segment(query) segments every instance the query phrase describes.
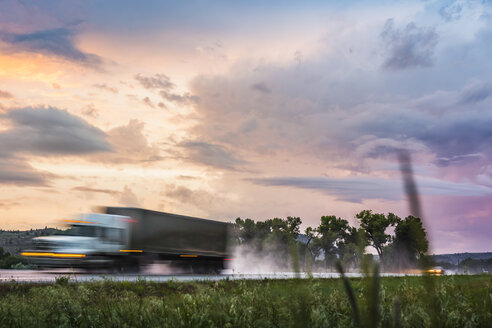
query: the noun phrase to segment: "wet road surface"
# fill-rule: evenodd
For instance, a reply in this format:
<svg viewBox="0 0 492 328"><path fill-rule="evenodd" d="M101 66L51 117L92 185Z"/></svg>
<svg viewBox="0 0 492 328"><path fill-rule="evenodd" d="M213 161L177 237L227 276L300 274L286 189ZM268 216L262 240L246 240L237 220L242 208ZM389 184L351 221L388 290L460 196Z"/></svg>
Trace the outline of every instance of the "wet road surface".
<svg viewBox="0 0 492 328"><path fill-rule="evenodd" d="M103 280L122 281L136 281L141 280L161 282L171 281L203 281L207 280L211 281L224 280L240 280L244 279L251 280L274 279L286 279L295 278L296 274L292 272L254 273L236 273L226 269L222 274L218 275L191 274L173 273L159 274L155 272L144 272L137 274L114 274L91 272L78 271L71 269L58 269L56 270L0 270L0 283L16 282L37 283L46 283L55 282L58 277L69 277L69 281L76 282L101 281ZM339 278L339 273L312 273L313 278ZM391 273L382 273L381 276L405 276L405 274ZM351 277L361 277L360 273L347 273L346 276ZM300 278L307 278L310 276L306 273L300 273Z"/></svg>

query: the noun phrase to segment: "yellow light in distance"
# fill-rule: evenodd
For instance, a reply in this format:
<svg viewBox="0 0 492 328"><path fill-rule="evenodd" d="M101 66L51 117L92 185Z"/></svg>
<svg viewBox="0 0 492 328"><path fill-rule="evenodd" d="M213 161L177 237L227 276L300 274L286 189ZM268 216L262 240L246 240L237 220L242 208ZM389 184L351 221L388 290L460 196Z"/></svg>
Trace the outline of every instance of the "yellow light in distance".
<svg viewBox="0 0 492 328"><path fill-rule="evenodd" d="M120 252L136 252L140 253L144 251L140 250L120 250Z"/></svg>

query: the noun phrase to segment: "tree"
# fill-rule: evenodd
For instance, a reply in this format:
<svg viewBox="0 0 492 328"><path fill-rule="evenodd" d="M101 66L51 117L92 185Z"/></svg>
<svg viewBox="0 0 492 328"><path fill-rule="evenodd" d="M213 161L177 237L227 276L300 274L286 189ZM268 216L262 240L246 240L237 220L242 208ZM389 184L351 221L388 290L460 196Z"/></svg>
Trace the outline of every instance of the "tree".
<svg viewBox="0 0 492 328"><path fill-rule="evenodd" d="M422 223L421 219L413 216L407 216L404 220L400 220L396 226L395 230L394 245L394 249L396 252L396 256L399 267L406 267L404 266L415 264L417 260L421 259L428 250L429 243L427 237L427 235Z"/></svg>
<svg viewBox="0 0 492 328"><path fill-rule="evenodd" d="M402 220L391 212L386 216L383 214L375 213L373 214L371 210L364 210L356 215L356 218L360 220L360 226L365 232L367 240L369 245L375 248L379 256L381 263L384 263L383 251L383 247L389 243L392 239L391 235L386 233L386 229L391 226L393 226Z"/></svg>
<svg viewBox="0 0 492 328"><path fill-rule="evenodd" d="M236 237L237 244L247 246L244 249L254 253L260 258L266 255L275 255L276 261L284 262L280 265L284 265L292 255L292 250L295 245L295 241L299 234L302 222L299 217L289 217L285 219L277 218L256 222L250 219L245 219L237 218L234 228Z"/></svg>
<svg viewBox="0 0 492 328"><path fill-rule="evenodd" d="M335 258L341 258L340 250L350 232L350 227L348 221L341 218L337 218L336 216L322 216L320 225L317 229L306 230L306 232L312 239L310 248L313 254L319 255L320 251L323 251L325 259L325 267L329 267Z"/></svg>
<svg viewBox="0 0 492 328"><path fill-rule="evenodd" d="M354 267L354 268L358 267L360 261L364 253L364 250L367 245L367 238L365 238L365 231L361 228L358 229L350 226L347 233L344 237L338 244L338 249L339 257L344 264L345 268Z"/></svg>

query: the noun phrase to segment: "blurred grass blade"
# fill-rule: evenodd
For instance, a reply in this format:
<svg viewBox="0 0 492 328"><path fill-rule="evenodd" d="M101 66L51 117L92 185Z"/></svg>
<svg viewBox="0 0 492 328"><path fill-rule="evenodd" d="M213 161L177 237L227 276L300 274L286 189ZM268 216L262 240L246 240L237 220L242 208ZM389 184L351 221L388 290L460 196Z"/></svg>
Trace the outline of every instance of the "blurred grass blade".
<svg viewBox="0 0 492 328"><path fill-rule="evenodd" d="M401 310L400 301L397 295L394 299L393 312L393 327L396 328L401 328Z"/></svg>
<svg viewBox="0 0 492 328"><path fill-rule="evenodd" d="M398 157L400 164L400 170L402 174L403 178L405 191L409 202L410 211L411 215L417 217L422 218L421 213L421 208L417 189L416 184L413 177L413 173L411 161L410 156L407 150L400 150L398 153Z"/></svg>
<svg viewBox="0 0 492 328"><path fill-rule="evenodd" d="M367 312L368 322L368 327L378 327L379 322L380 318L380 300L379 298L381 282L380 283L379 269L379 265L376 263L373 268L373 273L372 278L368 282L368 294L366 299L367 303L367 307L368 313Z"/></svg>
<svg viewBox="0 0 492 328"><path fill-rule="evenodd" d="M344 271L344 270L340 261L336 261L336 267L341 276L341 278L343 282L345 290L349 299L349 301L352 311L353 315L353 319L356 327L360 327L360 316L358 307L356 299L351 285L349 279L345 276Z"/></svg>

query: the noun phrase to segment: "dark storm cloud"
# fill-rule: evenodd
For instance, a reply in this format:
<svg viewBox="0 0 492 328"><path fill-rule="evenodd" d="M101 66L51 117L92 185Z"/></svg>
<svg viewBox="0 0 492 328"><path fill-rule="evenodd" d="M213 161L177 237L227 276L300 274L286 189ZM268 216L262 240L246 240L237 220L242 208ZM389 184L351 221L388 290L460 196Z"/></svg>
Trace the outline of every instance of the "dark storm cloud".
<svg viewBox="0 0 492 328"><path fill-rule="evenodd" d="M456 156L466 156L470 154L481 153L485 153L492 157L492 149L489 148L492 141L492 114L488 114L484 115L477 113L464 116L460 113L450 115L444 120L436 119L428 124L426 130L420 135L416 136L430 146L433 151L440 157L452 158ZM479 158L475 156L468 160Z"/></svg>
<svg viewBox="0 0 492 328"><path fill-rule="evenodd" d="M179 146L185 149L185 157L191 161L197 163L220 169L233 170L237 170L238 167L246 163L245 161L238 159L234 153L222 146L216 144L212 144L204 142L190 141L179 144Z"/></svg>
<svg viewBox="0 0 492 328"><path fill-rule="evenodd" d="M292 187L296 188L316 190L335 197L340 200L351 202L360 202L364 199L376 199L399 200L403 198L403 191L399 180L391 180L379 178L365 177L341 178L309 177L277 177L275 178L267 178L249 179L250 182L263 186ZM420 192L425 195L469 196L477 196L492 195L492 188L464 183L457 183L441 180L428 178L417 183Z"/></svg>
<svg viewBox="0 0 492 328"><path fill-rule="evenodd" d="M462 110L450 111L442 116L438 116L409 109L386 111L375 109L369 109L354 117L350 117L338 123L337 130L331 136L335 137L347 147L365 148L363 155L375 158L386 155L394 149L402 148L402 145L418 151L419 144L422 149L427 148L433 152L437 158L457 158L461 156L468 156L467 161L475 160L481 157L467 155L482 153L487 154L492 158L492 150L490 146L492 139L492 113L486 112L470 111L464 116ZM448 165L459 161L447 161ZM376 143L372 138L381 140Z"/></svg>
<svg viewBox="0 0 492 328"><path fill-rule="evenodd" d="M50 56L55 56L70 61L90 66L96 67L101 65L103 61L99 56L81 51L75 44L75 38L76 34L71 28L55 28L27 33L18 33L0 32L0 40L8 45L7 51L14 52L26 52L39 53Z"/></svg>
<svg viewBox="0 0 492 328"><path fill-rule="evenodd" d="M3 155L11 153L27 153L41 155L79 155L100 152L111 151L111 146L106 140L106 134L102 131L94 127L83 120L65 111L50 107L44 108L33 108L29 107L21 109L11 110L3 114L2 118L9 120L13 125L11 129L0 134L0 141L2 145Z"/></svg>
<svg viewBox="0 0 492 328"><path fill-rule="evenodd" d="M14 98L13 94L7 91L4 91L0 90L0 98L2 98L9 99Z"/></svg>
<svg viewBox="0 0 492 328"><path fill-rule="evenodd" d="M438 36L433 28L418 28L414 22L407 24L405 28L401 29L395 28L393 19L389 19L384 26L380 36L384 42L387 52L383 67L392 70L400 70L412 67L425 67L430 66L434 63L432 57L435 48L438 42Z"/></svg>

